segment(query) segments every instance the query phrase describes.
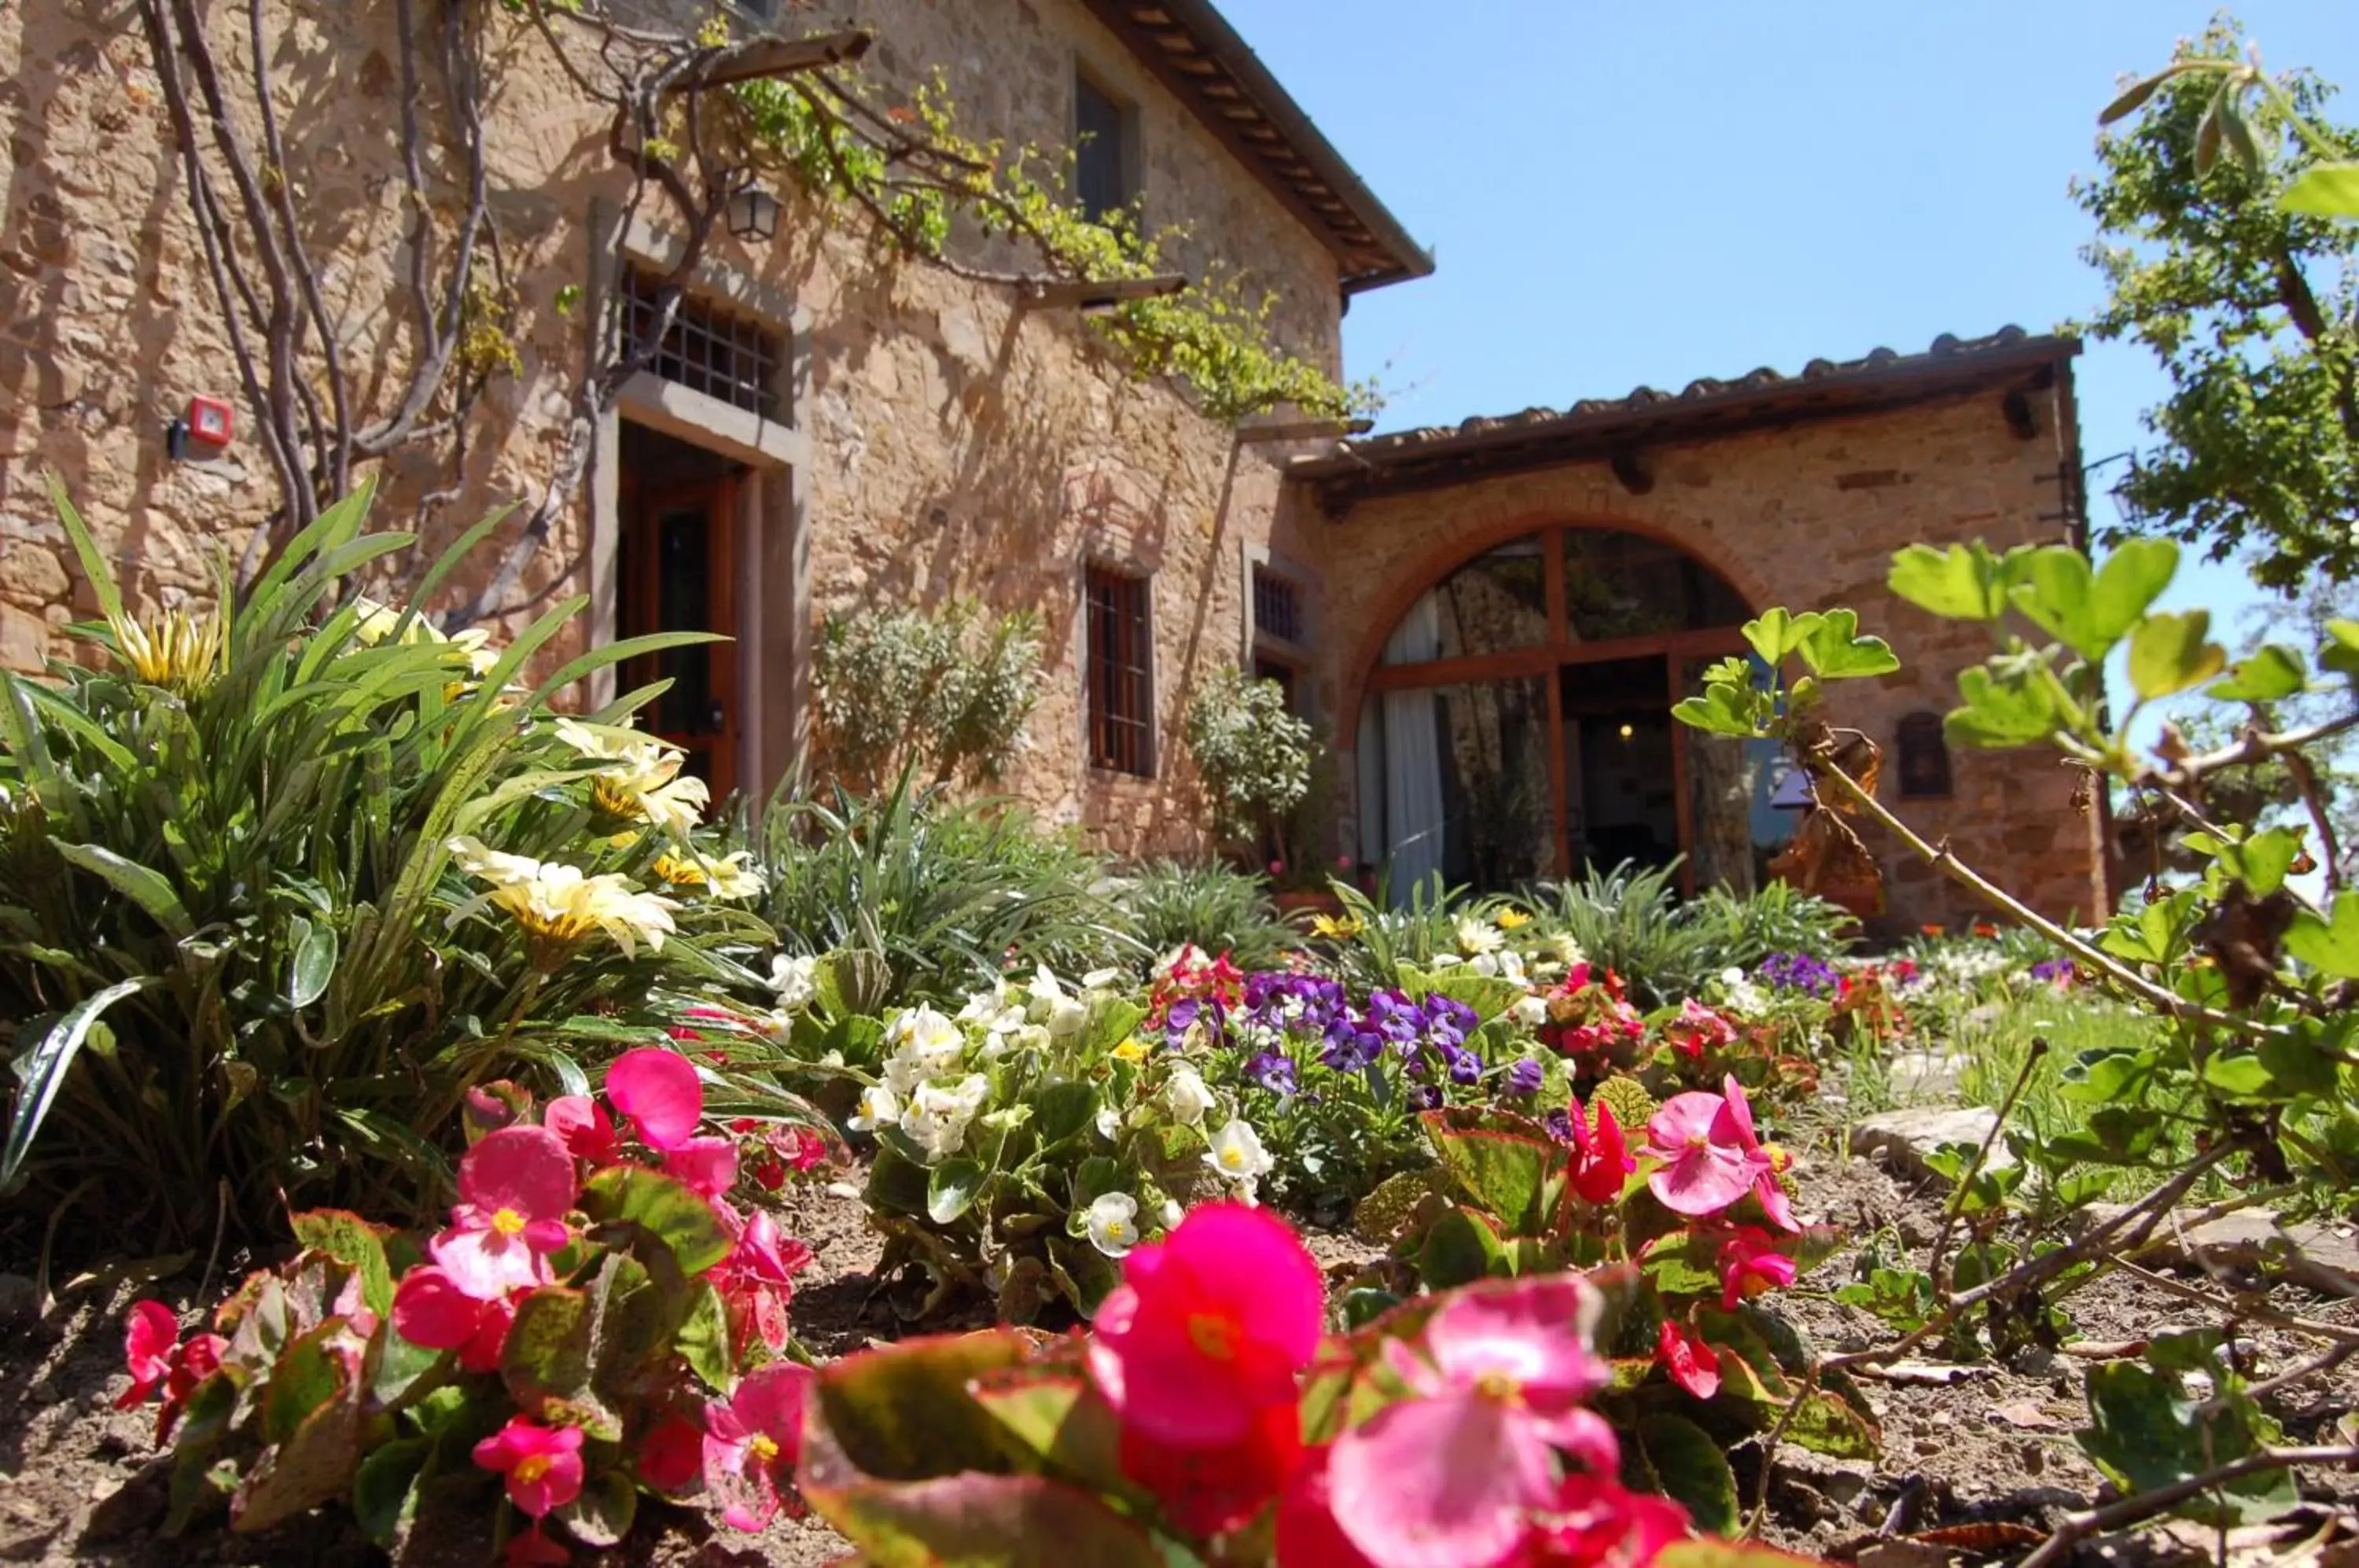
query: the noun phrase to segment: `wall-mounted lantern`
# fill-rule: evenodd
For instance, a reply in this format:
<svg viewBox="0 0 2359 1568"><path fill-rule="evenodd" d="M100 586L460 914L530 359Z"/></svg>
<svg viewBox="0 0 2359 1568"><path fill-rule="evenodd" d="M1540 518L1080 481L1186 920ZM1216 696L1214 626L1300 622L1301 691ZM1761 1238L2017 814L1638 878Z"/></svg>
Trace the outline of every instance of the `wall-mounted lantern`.
<svg viewBox="0 0 2359 1568"><path fill-rule="evenodd" d="M757 239L766 241L774 237L777 232L778 203L775 197L758 183L749 182L730 196L725 209L730 234L740 239Z"/></svg>

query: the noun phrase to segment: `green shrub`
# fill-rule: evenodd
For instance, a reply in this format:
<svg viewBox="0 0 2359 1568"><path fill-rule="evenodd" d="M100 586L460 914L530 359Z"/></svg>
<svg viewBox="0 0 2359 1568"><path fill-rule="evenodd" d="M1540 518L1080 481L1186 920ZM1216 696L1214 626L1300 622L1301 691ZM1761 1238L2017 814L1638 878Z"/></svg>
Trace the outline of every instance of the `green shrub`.
<svg viewBox="0 0 2359 1568"><path fill-rule="evenodd" d="M1680 918L1704 935L1715 953L1712 972L1734 967L1749 971L1773 953L1800 953L1829 962L1847 949L1857 931L1856 919L1840 905L1774 880L1748 894L1736 894L1717 886L1685 905Z"/></svg>
<svg viewBox="0 0 2359 1568"><path fill-rule="evenodd" d="M1195 692L1185 712L1185 736L1222 833L1234 840L1253 839L1288 818L1303 802L1310 786L1311 726L1287 711L1285 690L1273 681L1249 679L1234 668L1215 670Z"/></svg>
<svg viewBox="0 0 2359 1568"><path fill-rule="evenodd" d="M1108 895L1130 931L1151 954L1166 954L1187 943L1209 954L1229 953L1238 969L1276 968L1287 953L1300 945L1300 933L1277 919L1263 878L1219 862L1190 864L1163 860L1148 863L1115 884Z"/></svg>
<svg viewBox="0 0 2359 1568"><path fill-rule="evenodd" d="M1546 925L1569 936L1587 959L1620 974L1648 1008L1675 1006L1687 996L1701 994L1708 980L1733 966L1749 971L1771 952L1798 952L1830 959L1845 947L1853 918L1832 903L1775 882L1747 896L1715 887L1693 899L1682 900L1677 889L1678 861L1648 869L1626 861L1605 872L1592 866L1579 881L1542 884L1533 891L1537 909Z"/></svg>
<svg viewBox="0 0 2359 1568"><path fill-rule="evenodd" d="M880 954L890 971L887 988L870 1007L957 999L996 978L1012 957L1071 975L1144 954L1101 892L1101 863L1067 835L1045 832L1028 813L1006 801L956 802L917 783L906 769L895 789L878 798L836 790L825 800L780 792L752 833L752 846L770 882L763 911L789 949L815 956L847 949Z"/></svg>
<svg viewBox="0 0 2359 1568"><path fill-rule="evenodd" d="M1026 609L986 619L977 606L962 601L935 615L914 609L868 610L828 618L817 652L812 681L828 758L849 787L877 790L904 768L914 768L938 783L959 776L976 782L995 779L1016 746L1038 692L1041 650L1038 614Z"/></svg>
<svg viewBox="0 0 2359 1568"><path fill-rule="evenodd" d="M110 1244L182 1246L283 1236L288 1209L334 1204L397 1218L443 1202L459 1112L471 1085L508 1075L581 1091L583 1043L654 1033L649 988L738 972L702 950L732 941L766 944L767 931L702 889L665 898L642 887L708 866L673 831L696 821L703 786L677 777L678 757L638 737L576 729L570 744L544 699L603 665L693 637L637 638L572 659L527 693L509 684L584 602L560 604L496 653L475 633L446 640L410 613L348 596L350 574L409 547L408 535L364 533L367 489L325 512L248 591L233 592L223 564L219 614L181 612L144 626L127 615L101 553L61 495L59 508L107 620L80 634L107 655L105 669L57 665L49 681L0 681L0 1048L15 1091L0 1166L17 1212L104 1214ZM454 545L420 583L423 600L488 526ZM488 848L455 869L450 842L463 834ZM633 754L586 757L581 743Z"/></svg>

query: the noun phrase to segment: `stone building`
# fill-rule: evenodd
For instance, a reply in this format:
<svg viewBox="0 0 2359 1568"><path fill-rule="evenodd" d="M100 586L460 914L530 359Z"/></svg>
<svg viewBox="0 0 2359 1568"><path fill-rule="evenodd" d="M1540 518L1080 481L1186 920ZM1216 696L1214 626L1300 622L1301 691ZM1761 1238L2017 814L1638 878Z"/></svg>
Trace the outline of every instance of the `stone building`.
<svg viewBox="0 0 2359 1568"><path fill-rule="evenodd" d="M1240 430L1167 377L1141 378L1075 309L984 276L1021 264L1006 241L954 233L949 266L886 258L862 225L788 190L772 237L713 233L664 354L604 411L589 477L528 567L525 613L587 594L574 645L665 626L727 632L719 652L665 656L677 684L657 721L720 787L766 788L808 746L810 648L821 616L860 604L973 599L1043 614L1049 671L1009 791L1124 854L1198 852L1208 839L1179 723L1205 672L1241 660L1283 681L1337 743L1341 850L1363 861L1502 882L1600 860L1688 854L1691 872L1745 884L1787 824L1773 767L1679 734L1662 716L1672 693L1755 607L1850 603L1908 662L1841 710L1893 753L1885 791L2050 911L2091 913L2104 900L2095 824L2069 808L2071 784L2044 755L1945 755L1919 715L1939 712L1972 640L1888 600L1881 578L1890 550L1915 539L2067 538L2078 486L2069 343L2017 335L1500 420L1339 442L1278 413ZM175 456L167 428L199 395L244 407L153 60L136 22L78 5L0 8L0 667L33 671L68 648L59 628L93 608L42 495L44 471L65 481L144 606L207 595L215 550L236 549L278 498L251 440L201 463ZM975 135L1081 149L1077 198L1188 229L1164 259L1192 278L1223 269L1269 295L1274 342L1340 378L1342 316L1353 294L1423 275L1431 262L1207 0L756 0L738 26L856 27L874 39L864 68L890 89L940 78ZM489 216L500 234L512 364L485 381L455 468L389 463L381 506L431 543L547 485L597 308L679 261L684 245L609 153L611 122L519 17L484 5L479 54L500 72L482 126ZM405 57L389 1L264 0L286 181L353 387L387 399L411 342L400 122ZM1954 919L1954 899L1895 865L1894 921ZM224 59L246 49L244 17L214 6L203 25ZM633 14L673 0L607 0Z"/></svg>

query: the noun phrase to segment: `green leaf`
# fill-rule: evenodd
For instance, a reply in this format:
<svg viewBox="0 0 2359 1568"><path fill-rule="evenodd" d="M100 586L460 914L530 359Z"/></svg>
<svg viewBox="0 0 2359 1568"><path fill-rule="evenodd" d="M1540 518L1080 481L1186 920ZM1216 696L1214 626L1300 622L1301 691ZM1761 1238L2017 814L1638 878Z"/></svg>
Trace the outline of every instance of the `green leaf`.
<svg viewBox="0 0 2359 1568"><path fill-rule="evenodd" d="M1146 1495L1122 1473L1120 1464L1121 1423L1083 1377L1019 1367L1003 1375L977 1379L970 1396L1017 1436L1051 1472L1098 1491L1146 1501Z"/></svg>
<svg viewBox="0 0 2359 1568"><path fill-rule="evenodd" d="M87 997L58 1019L27 1053L11 1063L20 1083L5 1144L0 1144L0 1192L14 1185L25 1159L90 1031L104 1011L117 1002L159 984L153 976L120 982Z"/></svg>
<svg viewBox="0 0 2359 1568"><path fill-rule="evenodd" d="M2206 1424L2197 1419L2197 1401L2188 1396L2178 1376L2125 1361L2093 1365L2085 1375L2093 1425L2078 1435L2082 1450L2126 1493L2156 1490L2257 1453L2260 1445L2252 1426L2246 1399L2234 1399ZM2192 1518L2232 1524L2258 1522L2286 1511L2299 1501L2289 1473L2279 1469L2266 1471L2197 1496L2180 1510Z"/></svg>
<svg viewBox="0 0 2359 1568"><path fill-rule="evenodd" d="M957 1475L963 1471L1005 1471L1029 1453L1027 1445L968 1394L974 1380L1025 1363L1027 1344L1016 1332L1005 1328L983 1333L918 1339L844 1357L821 1370L814 1410L846 1464L866 1477L909 1481Z"/></svg>
<svg viewBox="0 0 2359 1568"><path fill-rule="evenodd" d="M1462 1207L1453 1207L1440 1215L1427 1231L1409 1260L1430 1291L1451 1289L1488 1278L1504 1277L1508 1271L1506 1252L1492 1225L1480 1213Z"/></svg>
<svg viewBox="0 0 2359 1568"><path fill-rule="evenodd" d="M2307 909L2298 912L2283 941L2287 953L2330 976L2341 979L2359 979L2359 898L2346 893L2338 896L2327 920Z"/></svg>
<svg viewBox="0 0 2359 1568"><path fill-rule="evenodd" d="M2279 204L2284 211L2312 215L2359 219L2359 160L2317 163L2302 172L2280 196Z"/></svg>
<svg viewBox="0 0 2359 1568"><path fill-rule="evenodd" d="M1843 679L1881 676L1901 669L1900 660L1883 638L1857 634L1857 613L1848 609L1833 609L1821 614L1805 630L1798 648L1804 663L1821 679Z"/></svg>
<svg viewBox="0 0 2359 1568"><path fill-rule="evenodd" d="M341 1210L317 1210L293 1215L290 1224L299 1246L326 1255L352 1268L362 1280L364 1303L380 1317L390 1312L395 1289L381 1230L355 1214Z"/></svg>
<svg viewBox="0 0 2359 1568"><path fill-rule="evenodd" d="M1807 1390L1799 1397L1787 1429L1787 1437L1808 1450L1838 1457L1875 1458L1880 1446L1874 1424L1853 1406L1823 1390Z"/></svg>
<svg viewBox="0 0 2359 1568"><path fill-rule="evenodd" d="M611 1441L621 1436L620 1423L600 1407L591 1393L593 1316L586 1291L558 1286L543 1286L523 1296L503 1350L502 1371L509 1392L525 1411L546 1421L560 1414Z"/></svg>
<svg viewBox="0 0 2359 1568"><path fill-rule="evenodd" d="M1702 695L1688 697L1671 708L1672 716L1680 722L1710 733L1743 737L1754 736L1756 727L1751 689L1715 681L1708 684Z"/></svg>
<svg viewBox="0 0 2359 1568"><path fill-rule="evenodd" d="M2209 611L2200 609L2147 616L2131 636L2127 670L2134 689L2141 699L2154 699L2184 691L2219 673L2225 664L2225 652L2219 645L2208 641Z"/></svg>
<svg viewBox="0 0 2359 1568"><path fill-rule="evenodd" d="M289 973L288 1002L297 1010L311 1006L325 993L333 975L338 954L338 935L333 927L323 921L317 924L299 915L290 922L295 949Z"/></svg>
<svg viewBox="0 0 2359 1568"><path fill-rule="evenodd" d="M2136 112L2148 101L2172 73L2166 71L2142 78L2122 93L2101 111L2098 122L2101 126L2112 125Z"/></svg>
<svg viewBox="0 0 2359 1568"><path fill-rule="evenodd" d="M2061 545L2040 548L2025 559L2010 597L2017 609L2088 661L2100 661L2136 624L2175 575L2180 549L2171 541L2147 539L2125 542L2095 572L2079 550Z"/></svg>
<svg viewBox="0 0 2359 1568"><path fill-rule="evenodd" d="M1944 721L1944 735L1955 744L1981 748L2006 748L2044 742L2060 726L2060 715L2046 682L2025 676L2000 677L1984 666L1965 668L1958 677L1959 691L1966 705L1947 714Z"/></svg>
<svg viewBox="0 0 2359 1568"><path fill-rule="evenodd" d="M726 1310L716 1290L709 1281L698 1280L691 1287L690 1307L677 1335L677 1346L692 1371L717 1393L733 1387L735 1376L732 1341Z"/></svg>
<svg viewBox="0 0 2359 1568"><path fill-rule="evenodd" d="M2359 620L2335 619L2325 623L2329 640L2320 650L2318 660L2321 668L2359 680Z"/></svg>
<svg viewBox="0 0 2359 1568"><path fill-rule="evenodd" d="M1997 621L2005 612L2006 577L2000 563L1980 541L1937 550L1926 544L1912 544L1895 555L1886 583L1895 594L1933 614L1951 619L1984 622Z"/></svg>
<svg viewBox="0 0 2359 1568"><path fill-rule="evenodd" d="M76 554L83 574L98 602L101 614L110 618L123 616L124 605L114 580L99 546L54 472L46 474L51 503Z"/></svg>
<svg viewBox="0 0 2359 1568"><path fill-rule="evenodd" d="M2269 644L2232 666L2228 677L2207 689L2206 695L2218 700L2262 703L2279 701L2301 691L2308 681L2300 653L2283 645Z"/></svg>
<svg viewBox="0 0 2359 1568"><path fill-rule="evenodd" d="M2279 888L2300 850L2300 837L2289 829L2277 826L2254 833L2238 845L2223 846L2220 858L2256 895L2266 897Z"/></svg>
<svg viewBox="0 0 2359 1568"><path fill-rule="evenodd" d="M1629 1481L1632 1487L1658 1491L1685 1507L1699 1531L1733 1536L1742 1526L1735 1480L1721 1444L1693 1422L1677 1415L1655 1414L1640 1419L1625 1468L1638 1468L1639 1476Z"/></svg>
<svg viewBox="0 0 2359 1568"><path fill-rule="evenodd" d="M629 1532L636 1514L636 1487L628 1469L610 1468L588 1476L577 1498L556 1510L556 1516L577 1541L597 1550L618 1545Z"/></svg>
<svg viewBox="0 0 2359 1568"><path fill-rule="evenodd" d="M170 881L161 874L101 845L51 841L60 856L79 868L96 876L150 916L174 939L185 939L194 933L194 923Z"/></svg>
<svg viewBox="0 0 2359 1568"><path fill-rule="evenodd" d="M987 1175L975 1160L956 1157L933 1168L928 1182L927 1215L936 1225L950 1225L964 1215L974 1201Z"/></svg>
<svg viewBox="0 0 2359 1568"><path fill-rule="evenodd" d="M415 1511L418 1480L434 1445L431 1438L412 1437L395 1440L373 1451L360 1463L353 1485L353 1509L363 1531L377 1545L390 1547Z"/></svg>
<svg viewBox="0 0 2359 1568"><path fill-rule="evenodd" d="M289 1441L303 1423L343 1393L347 1381L346 1364L329 1342L341 1340L351 1333L343 1319L332 1319L290 1340L274 1362L262 1399L262 1434L266 1443L281 1443Z"/></svg>
<svg viewBox="0 0 2359 1568"><path fill-rule="evenodd" d="M620 1166L599 1171L584 1184L582 1200L584 1212L596 1223L636 1225L661 1240L671 1251L683 1275L700 1276L723 1260L734 1245L701 1196L685 1184L660 1172L643 1168Z"/></svg>
<svg viewBox="0 0 2359 1568"><path fill-rule="evenodd" d="M1743 635L1765 664L1774 672L1787 656L1797 650L1818 617L1816 612L1807 612L1797 617L1782 607L1773 607L1743 626Z"/></svg>
<svg viewBox="0 0 2359 1568"><path fill-rule="evenodd" d="M1468 1200L1502 1222L1511 1234L1522 1234L1537 1227L1548 1176L1559 1160L1554 1145L1540 1138L1485 1128L1450 1128L1429 1119L1428 1130L1440 1165Z"/></svg>

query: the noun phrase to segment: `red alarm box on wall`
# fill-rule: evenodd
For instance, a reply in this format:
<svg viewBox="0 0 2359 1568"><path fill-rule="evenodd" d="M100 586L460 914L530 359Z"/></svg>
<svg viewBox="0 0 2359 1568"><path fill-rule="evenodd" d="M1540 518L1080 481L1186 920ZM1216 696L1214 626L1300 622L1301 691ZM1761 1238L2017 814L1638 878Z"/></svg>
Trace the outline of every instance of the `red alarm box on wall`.
<svg viewBox="0 0 2359 1568"><path fill-rule="evenodd" d="M201 396L191 396L186 418L189 441L198 445L219 449L230 445L234 431L234 416L231 405L225 400Z"/></svg>
<svg viewBox="0 0 2359 1568"><path fill-rule="evenodd" d="M199 395L191 396L185 415L172 419L167 429L168 453L176 461L205 461L220 457L232 442L234 432L234 410L227 400Z"/></svg>

